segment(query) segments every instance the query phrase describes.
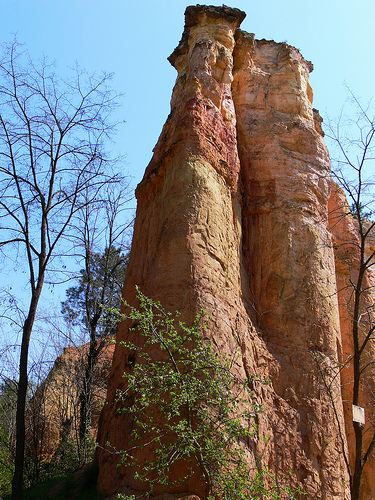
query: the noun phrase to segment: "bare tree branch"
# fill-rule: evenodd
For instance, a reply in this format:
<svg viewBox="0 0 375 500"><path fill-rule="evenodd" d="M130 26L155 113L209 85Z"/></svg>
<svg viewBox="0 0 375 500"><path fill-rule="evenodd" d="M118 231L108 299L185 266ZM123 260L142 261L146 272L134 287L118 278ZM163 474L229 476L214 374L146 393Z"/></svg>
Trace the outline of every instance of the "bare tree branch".
<svg viewBox="0 0 375 500"><path fill-rule="evenodd" d="M117 107L118 96L106 86L112 76L105 74L90 76L76 67L70 80L64 82L54 74L53 67L46 60L37 66L16 42L6 48L0 62L0 247L12 259L12 248L17 247L20 265L27 263L27 275L29 286L29 304L25 311L25 319L22 325L22 339L20 356L16 427L17 439L12 499L21 500L25 441L25 404L28 381L27 365L30 340L40 298L45 281L51 269L59 269L52 264L56 258L65 254L67 243L75 240L77 222L84 207L89 206L94 210L108 186L122 181L123 176L116 172L115 162L105 152L105 141L112 136L116 125L111 119L111 113Z"/></svg>

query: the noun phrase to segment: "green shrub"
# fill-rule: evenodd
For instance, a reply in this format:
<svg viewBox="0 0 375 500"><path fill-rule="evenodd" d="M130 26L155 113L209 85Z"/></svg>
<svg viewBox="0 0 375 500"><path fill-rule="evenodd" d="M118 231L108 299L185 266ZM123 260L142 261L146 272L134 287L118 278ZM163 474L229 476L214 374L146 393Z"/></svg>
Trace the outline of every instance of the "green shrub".
<svg viewBox="0 0 375 500"><path fill-rule="evenodd" d="M9 437L8 433L4 431L5 430L0 426L0 496L2 497L10 494L11 490L11 484L14 471L13 456L12 458L11 453L9 447Z"/></svg>
<svg viewBox="0 0 375 500"><path fill-rule="evenodd" d="M281 498L274 495L281 490L275 486L269 497L264 486L264 475L255 474L250 470L245 456L246 442L256 432L255 417L261 409L255 400L247 379L242 380L235 370L238 351L231 356L215 352L211 343L203 340L202 334L208 325L204 311L199 314L191 328L178 320L178 313L173 315L165 310L159 302L155 302L138 291L139 310L124 304L129 312L121 317L133 321L135 335L139 335L139 345L129 342L122 343L129 351L132 366L123 375L126 380L126 389L118 392L119 411L129 415L134 424L128 449L121 451L123 465L135 468L134 478L148 485L148 492L151 496L157 487L166 491L172 486L186 481L194 474L199 473L208 499L234 500L256 498L259 492L266 498ZM184 476L173 480L169 472L174 465L185 471ZM141 463L138 458L140 449L149 448L149 460ZM157 351L159 359L154 359Z"/></svg>

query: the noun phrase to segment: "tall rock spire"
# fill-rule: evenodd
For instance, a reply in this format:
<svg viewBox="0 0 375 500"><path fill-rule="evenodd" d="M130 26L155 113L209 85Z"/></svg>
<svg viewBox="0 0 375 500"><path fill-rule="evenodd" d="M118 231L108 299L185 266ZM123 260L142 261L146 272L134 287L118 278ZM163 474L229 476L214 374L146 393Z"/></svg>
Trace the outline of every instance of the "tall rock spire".
<svg viewBox="0 0 375 500"><path fill-rule="evenodd" d="M233 90L237 119L238 145L244 189L242 219L244 260L255 309L257 328L275 362L272 368L272 386L284 409L276 415L271 410L260 417L266 420L278 442L275 448L268 447L269 461L275 467L296 471L303 488L314 498L336 498L336 492L340 491L338 498L344 498L344 490L340 487L345 469L342 459L343 445L334 424L327 428L326 421L335 422L335 414L328 393L323 391L318 366L314 360L317 350L323 357L328 369L336 366L340 335L334 259L330 232L327 227L327 206L331 188L329 155L314 119L309 73L313 66L303 58L297 49L286 44L263 40L255 42L248 34L238 31L235 52L235 71ZM341 425L344 429L340 386L337 382L332 395L338 404ZM282 447L288 453L279 453Z"/></svg>
<svg viewBox="0 0 375 500"><path fill-rule="evenodd" d="M169 59L178 72L171 102L171 111L154 151L154 155L136 192L138 202L132 247L123 294L128 302L134 304L136 284L148 296L173 311L178 310L187 323L191 322L202 306L213 315L209 334L219 349L228 352L236 350L235 332L241 321L241 333L248 344L255 333L247 314L242 299L240 165L237 148L235 110L231 92L235 32L245 14L237 9L197 6L187 8L185 29L181 42ZM126 368L126 352L117 344L113 363L112 378L108 392L108 404L102 415L100 437L101 443L109 442L118 449L126 448L129 440L128 431L132 423L117 414L113 402L116 389L122 385L121 375ZM143 486L133 479L133 470L115 467L118 457L102 450L98 454L100 465L99 486L111 492L116 484L125 484L140 490ZM202 495L204 491L197 477L191 482L180 486L181 491L188 489ZM125 322L119 329L118 340L123 340L128 334ZM239 366L243 376L247 376L243 366Z"/></svg>
<svg viewBox="0 0 375 500"><path fill-rule="evenodd" d="M123 296L131 305L136 304L136 284L149 297L160 302L171 311L180 310L183 321L191 322L202 307L211 313L212 319L205 333L218 351L232 354L239 341L241 354L235 370L243 379L257 374L270 380L270 385L260 385L253 390L265 409L259 416L257 435L246 443L249 462L256 468L267 468L278 477L292 471L291 483L305 491L309 500L349 500L348 475L342 454L347 446L345 435L339 433L337 422L345 428L339 380L332 383L332 396L336 401L335 412L315 360L317 352L327 369L337 364L341 343L334 256L330 232L327 227L328 213L327 206L331 188L329 159L320 128L319 117L313 109L309 73L313 68L294 47L269 41L256 41L253 36L238 29L246 14L237 9L198 5L186 8L185 29L181 41L169 59L178 74L171 101L171 111L155 148L153 157L136 192L138 202L132 247L124 288ZM129 467L117 466L120 456L112 451L128 448L132 424L130 416L117 413L116 391L123 387L122 373L128 369L129 352L119 343L127 339L137 342L125 321L119 327L107 400L101 416L97 457L99 465L99 487L110 493L129 487L140 491L143 487ZM186 491L206 497L197 474L189 481L174 488L171 493Z"/></svg>

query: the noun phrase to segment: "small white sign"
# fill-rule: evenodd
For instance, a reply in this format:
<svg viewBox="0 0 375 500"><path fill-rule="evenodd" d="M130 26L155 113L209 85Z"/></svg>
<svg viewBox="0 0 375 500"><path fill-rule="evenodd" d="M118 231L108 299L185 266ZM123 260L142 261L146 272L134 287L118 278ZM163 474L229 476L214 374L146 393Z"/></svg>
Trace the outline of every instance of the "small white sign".
<svg viewBox="0 0 375 500"><path fill-rule="evenodd" d="M363 425L365 425L365 412L364 408L357 406L353 404L352 406L353 420L354 421L359 423Z"/></svg>

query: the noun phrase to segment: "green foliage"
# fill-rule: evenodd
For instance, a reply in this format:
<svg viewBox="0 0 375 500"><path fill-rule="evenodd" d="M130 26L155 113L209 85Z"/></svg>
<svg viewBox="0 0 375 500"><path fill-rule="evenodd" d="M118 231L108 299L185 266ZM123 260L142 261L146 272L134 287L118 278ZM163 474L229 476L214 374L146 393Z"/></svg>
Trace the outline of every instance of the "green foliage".
<svg viewBox="0 0 375 500"><path fill-rule="evenodd" d="M2 427L0 427L0 495L3 496L10 494L11 490L11 483L14 471L13 458L11 455L10 450L9 436L7 432L6 433Z"/></svg>
<svg viewBox="0 0 375 500"><path fill-rule="evenodd" d="M11 483L14 471L14 441L15 419L15 413L17 393L17 383L13 380L6 378L0 386L0 496L4 496L10 493L11 489Z"/></svg>
<svg viewBox="0 0 375 500"><path fill-rule="evenodd" d="M78 445L76 441L70 437L66 438L68 439L62 440L55 452L50 464L53 470L51 472L51 477L62 477L68 474L70 474L82 467L82 464L80 463Z"/></svg>
<svg viewBox="0 0 375 500"><path fill-rule="evenodd" d="M51 478L39 484L35 487L25 490L23 496L23 500L39 500L43 499L64 500L102 500L107 497L96 489L97 470L94 464L90 465L74 473L67 474L58 478L57 477Z"/></svg>
<svg viewBox="0 0 375 500"><path fill-rule="evenodd" d="M128 254L124 254L120 249L111 246L101 253L90 252L86 259L86 269L81 269L77 286L66 289L67 300L62 303L62 313L66 321L73 325L82 324L89 332L95 322L96 337L101 337L115 333L117 323L114 319L114 315L110 311L119 307L128 259Z"/></svg>
<svg viewBox="0 0 375 500"><path fill-rule="evenodd" d="M287 498L288 500L292 500L306 495L308 494L299 487L295 488L287 485L289 478L285 477L278 478L273 474L268 471L267 467L259 470L253 478L249 488L250 494L250 498L256 500L260 499L273 500L279 500L282 498ZM289 473L289 477L294 474Z"/></svg>
<svg viewBox="0 0 375 500"><path fill-rule="evenodd" d="M363 221L365 221L370 222L372 217L373 217L373 212L370 210L360 202L356 203L352 203L351 207L350 208L351 213L354 217Z"/></svg>
<svg viewBox="0 0 375 500"><path fill-rule="evenodd" d="M202 334L207 327L204 310L199 314L191 327L187 326L163 308L159 302L154 302L138 291L139 310L125 304L130 311L125 317L133 321L133 329L139 336L139 345L124 341L124 345L130 352L131 366L124 376L126 380L126 389L118 393L119 411L128 415L134 422L129 449L122 451L122 464L135 468L135 478L148 485L148 493L153 494L156 486L165 488L184 482L194 474L200 474L200 479L205 486L208 499L220 498L226 500L259 498L258 493L263 494L262 498L279 498L280 487L275 487L269 495L263 484L263 475L254 481L245 456L246 443L256 431L254 418L261 409L256 402L247 380L242 380L235 372L237 352L230 357L214 351L212 344L203 340ZM149 459L141 463L138 457L141 450L146 448L149 452ZM177 479L171 478L170 471L174 466L184 473Z"/></svg>

